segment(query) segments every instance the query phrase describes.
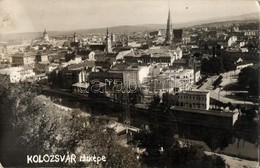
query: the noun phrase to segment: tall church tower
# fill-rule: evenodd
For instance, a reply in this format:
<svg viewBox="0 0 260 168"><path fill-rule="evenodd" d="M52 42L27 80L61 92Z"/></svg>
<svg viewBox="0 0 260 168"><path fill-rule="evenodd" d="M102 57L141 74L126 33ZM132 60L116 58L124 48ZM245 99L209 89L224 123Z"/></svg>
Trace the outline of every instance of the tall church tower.
<svg viewBox="0 0 260 168"><path fill-rule="evenodd" d="M107 27L106 41L106 53L111 53L112 51L112 47L111 40L109 36L108 28Z"/></svg>
<svg viewBox="0 0 260 168"><path fill-rule="evenodd" d="M172 27L170 13L170 9L168 13L167 26L166 31L166 35L165 39L164 44L171 44L172 42Z"/></svg>
<svg viewBox="0 0 260 168"><path fill-rule="evenodd" d="M73 42L78 42L78 39L75 31L73 37Z"/></svg>
<svg viewBox="0 0 260 168"><path fill-rule="evenodd" d="M43 40L47 42L49 41L48 33L47 33L46 29L44 29L43 36Z"/></svg>

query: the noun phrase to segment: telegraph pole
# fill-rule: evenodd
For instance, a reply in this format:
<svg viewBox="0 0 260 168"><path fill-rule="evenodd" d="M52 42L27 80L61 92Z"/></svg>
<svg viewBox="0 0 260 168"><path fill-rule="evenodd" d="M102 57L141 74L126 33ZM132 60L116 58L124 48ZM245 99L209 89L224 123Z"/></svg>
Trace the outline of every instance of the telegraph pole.
<svg viewBox="0 0 260 168"><path fill-rule="evenodd" d="M125 83L124 90L122 93L123 95L123 122L125 126L126 129L127 141L130 139L129 128L131 126L130 113L130 105L129 92L128 94L129 90L128 88L129 84L129 75L127 75L127 82Z"/></svg>

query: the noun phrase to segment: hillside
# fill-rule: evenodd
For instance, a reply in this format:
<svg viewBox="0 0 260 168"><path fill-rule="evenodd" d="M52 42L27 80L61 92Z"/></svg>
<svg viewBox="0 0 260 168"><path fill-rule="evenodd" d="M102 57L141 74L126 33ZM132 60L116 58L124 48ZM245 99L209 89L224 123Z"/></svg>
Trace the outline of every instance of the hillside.
<svg viewBox="0 0 260 168"><path fill-rule="evenodd" d="M175 25L173 21L173 28L183 28L209 26L207 27L215 26L232 25L230 24L244 23L259 22L259 13L251 13L249 14L237 16L233 16L226 18L214 18L186 23L176 24ZM126 25L111 27L109 27L109 32L124 33L138 32L151 31L161 29L165 29L166 25L164 24L144 24L140 25ZM106 28L93 28L91 29L74 30L68 31L48 31L49 36L67 35L71 35L75 32L78 34L88 34L92 33L99 34L103 34L106 32ZM3 34L0 33L0 40L25 39L33 39L38 38L42 36L42 32L27 32L25 33Z"/></svg>

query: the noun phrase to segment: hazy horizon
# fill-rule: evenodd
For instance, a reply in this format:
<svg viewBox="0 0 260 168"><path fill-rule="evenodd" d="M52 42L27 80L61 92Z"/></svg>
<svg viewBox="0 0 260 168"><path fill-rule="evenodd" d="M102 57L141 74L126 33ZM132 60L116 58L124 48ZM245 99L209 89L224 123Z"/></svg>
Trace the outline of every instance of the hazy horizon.
<svg viewBox="0 0 260 168"><path fill-rule="evenodd" d="M249 0L197 0L193 1L187 0L118 0L98 0L94 1L86 0L78 0L76 1L66 0L0 0L0 17L1 21L0 26L0 33L12 33L35 32L40 32L46 29L49 31L67 31L99 28L121 26L125 25L160 24L166 24L168 10L171 10L172 27L191 22L197 22L221 18L226 18L255 13L259 13L259 5L257 1Z"/></svg>

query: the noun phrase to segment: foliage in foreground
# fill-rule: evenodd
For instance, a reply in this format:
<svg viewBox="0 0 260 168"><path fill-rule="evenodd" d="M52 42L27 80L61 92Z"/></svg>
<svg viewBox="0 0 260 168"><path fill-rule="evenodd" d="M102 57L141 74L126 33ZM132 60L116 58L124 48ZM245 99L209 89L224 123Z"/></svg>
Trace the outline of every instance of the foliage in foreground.
<svg viewBox="0 0 260 168"><path fill-rule="evenodd" d="M140 167L135 155L131 149L120 146L117 142L116 136L113 130L106 128L98 122L92 119L87 117L79 111L68 112L60 109L48 102L47 99L36 97L36 90L27 84L18 84L20 85L7 86L1 87L0 98L1 126L0 146L1 151L0 160L3 166L60 166L73 167L77 166L88 167ZM59 163L42 163L26 165L26 155L43 155L46 154L54 154L61 155L74 154L78 157L83 155L90 156L106 156L106 162L99 163L99 165L93 162Z"/></svg>

